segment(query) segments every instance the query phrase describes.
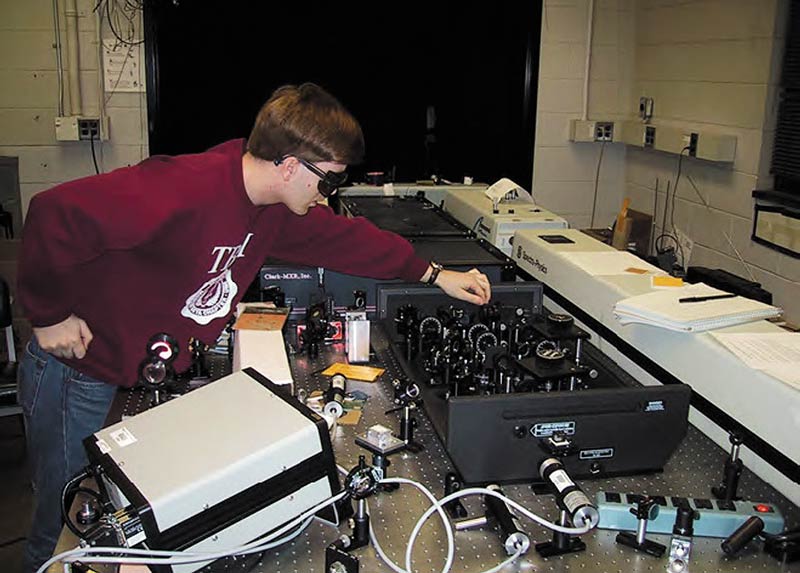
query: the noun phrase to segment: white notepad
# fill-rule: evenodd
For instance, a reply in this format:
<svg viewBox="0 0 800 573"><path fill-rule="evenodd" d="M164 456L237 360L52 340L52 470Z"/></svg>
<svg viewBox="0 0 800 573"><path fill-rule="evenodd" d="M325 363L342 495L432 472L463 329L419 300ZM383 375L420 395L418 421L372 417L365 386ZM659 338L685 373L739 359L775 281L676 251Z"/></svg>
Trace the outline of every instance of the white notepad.
<svg viewBox="0 0 800 573"><path fill-rule="evenodd" d="M614 314L621 324L642 323L677 331L700 332L778 316L783 312L779 308L739 296L728 298L698 302L680 302L681 299L729 294L724 291L710 287L702 283L678 288L656 291L622 300L615 305Z"/></svg>

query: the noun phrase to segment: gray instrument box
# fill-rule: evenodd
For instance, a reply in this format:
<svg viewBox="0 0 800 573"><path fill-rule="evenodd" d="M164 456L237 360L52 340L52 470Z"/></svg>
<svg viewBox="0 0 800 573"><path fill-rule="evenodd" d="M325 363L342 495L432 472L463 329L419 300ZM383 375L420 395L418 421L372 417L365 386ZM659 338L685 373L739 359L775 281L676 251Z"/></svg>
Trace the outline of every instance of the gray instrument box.
<svg viewBox="0 0 800 573"><path fill-rule="evenodd" d="M97 432L84 441L91 465L100 468L99 488L116 509L128 508L128 513L141 521L141 526L124 540L127 547L143 543L150 549L217 551L249 542L286 523L341 490L326 422L294 398L284 396L277 387L251 367L233 374ZM206 564L159 567L159 571L194 572Z"/></svg>

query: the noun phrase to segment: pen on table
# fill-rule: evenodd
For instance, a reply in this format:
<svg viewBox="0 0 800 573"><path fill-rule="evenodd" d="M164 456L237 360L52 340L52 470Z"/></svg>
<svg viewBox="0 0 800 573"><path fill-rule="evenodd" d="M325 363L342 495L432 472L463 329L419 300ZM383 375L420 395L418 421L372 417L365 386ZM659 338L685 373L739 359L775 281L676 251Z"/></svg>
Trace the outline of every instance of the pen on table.
<svg viewBox="0 0 800 573"><path fill-rule="evenodd" d="M704 296L700 296L680 298L678 301L680 303L690 303L731 298L738 296L737 294L725 294Z"/></svg>

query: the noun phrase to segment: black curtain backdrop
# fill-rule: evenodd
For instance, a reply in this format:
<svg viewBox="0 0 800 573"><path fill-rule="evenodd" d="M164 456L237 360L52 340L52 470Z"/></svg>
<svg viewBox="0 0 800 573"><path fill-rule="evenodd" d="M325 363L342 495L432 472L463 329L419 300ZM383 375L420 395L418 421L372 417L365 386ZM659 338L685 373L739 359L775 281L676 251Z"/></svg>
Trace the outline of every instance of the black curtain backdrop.
<svg viewBox="0 0 800 573"><path fill-rule="evenodd" d="M506 175L527 188L532 178L541 13L541 1L440 3L411 0L395 4L329 3L282 3L262 1L148 0L145 5L145 36L150 146L152 155L198 152L230 138L247 136L258 109L276 87L288 83L317 82L339 98L362 123L368 152L364 164L351 169L354 181L362 179L365 171L394 171L396 181L411 181L435 175L458 182L466 175L488 183ZM430 129L428 109L435 111L435 127Z"/></svg>

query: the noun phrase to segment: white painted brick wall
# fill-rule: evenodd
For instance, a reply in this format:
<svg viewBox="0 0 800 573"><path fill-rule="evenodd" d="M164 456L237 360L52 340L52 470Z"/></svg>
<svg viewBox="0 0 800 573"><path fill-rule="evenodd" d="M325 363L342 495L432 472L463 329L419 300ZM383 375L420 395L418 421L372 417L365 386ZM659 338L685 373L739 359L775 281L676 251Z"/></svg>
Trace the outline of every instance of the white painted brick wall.
<svg viewBox="0 0 800 573"><path fill-rule="evenodd" d="M564 216L574 227L588 227L590 223L600 145L568 142L570 121L582 116L586 36L588 17L588 0L547 0L543 7L533 184L535 199L544 206ZM632 0L596 0L595 5L595 26L592 48L588 110L589 120L624 119L629 113L634 63L632 49L634 38L632 23L634 14ZM625 186L624 162L626 150L621 144L605 145L599 180L595 227L609 226L621 203Z"/></svg>
<svg viewBox="0 0 800 573"><path fill-rule="evenodd" d="M636 68L633 96L648 95L655 98L654 122L734 135L737 139L736 159L732 167L722 167L706 162L684 159L675 212L675 224L697 241L690 264L723 268L746 278L752 275L773 293L776 304L783 306L790 321L800 322L800 284L791 258L750 241L753 213L752 190L772 185L768 174L773 142L776 105L776 84L779 77L787 0L638 0L636 11ZM654 181L660 179L659 226L663 211L663 194L667 180L675 182L677 157L630 149L626 159L626 184L634 208L652 213ZM746 260L747 268L738 259L735 250ZM704 206L698 191L710 206ZM734 250L723 233L730 237ZM696 184L696 191L687 176Z"/></svg>
<svg viewBox="0 0 800 573"><path fill-rule="evenodd" d="M19 157L19 178L22 209L24 213L32 195L59 183L95 173L88 142L56 142L54 120L58 112L58 94L53 24L52 0L0 1L0 156ZM146 102L145 93L101 94L98 84L99 57L96 36L97 18L92 11L95 0L78 0L82 103L84 115L99 114L101 96L106 98L106 113L110 120L109 140L95 144L100 168L105 171L136 163L148 156ZM105 22L102 29L102 37L113 37ZM65 27L62 20L62 43L66 57Z"/></svg>
<svg viewBox="0 0 800 573"><path fill-rule="evenodd" d="M769 165L774 136L778 82L788 0L596 0L588 119L634 118L640 94L655 97L655 123L737 136L737 154L732 168L684 158L674 223L697 242L691 264L720 267L745 277L752 275L774 294L776 303L784 307L788 320L800 323L800 262L750 241L753 212L752 190L770 187ZM599 152L598 145L568 143L569 122L581 115L588 0L546 0L543 13L533 188L537 199L546 207L565 216L575 226L588 226L594 189L594 176ZM659 179L657 223L660 233L667 181L675 181L677 156L612 145L606 147L599 187L595 227L609 224L623 197L631 197L633 209L653 213L655 180ZM743 267L723 231L749 266Z"/></svg>

